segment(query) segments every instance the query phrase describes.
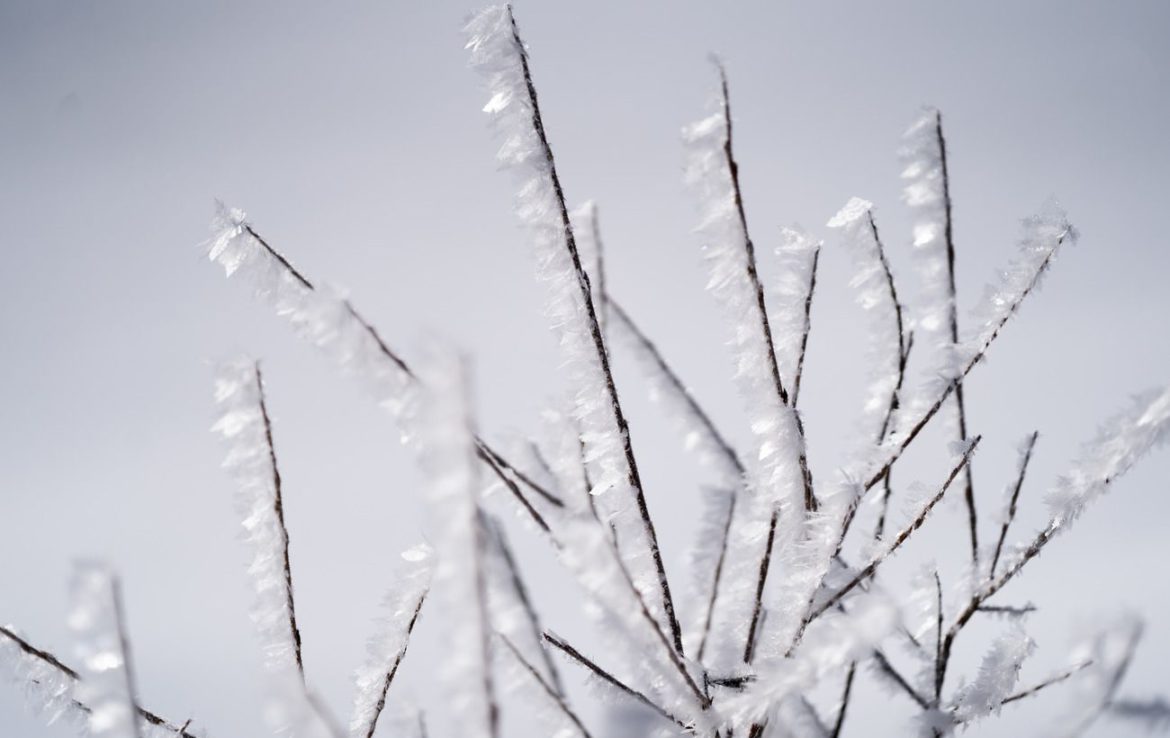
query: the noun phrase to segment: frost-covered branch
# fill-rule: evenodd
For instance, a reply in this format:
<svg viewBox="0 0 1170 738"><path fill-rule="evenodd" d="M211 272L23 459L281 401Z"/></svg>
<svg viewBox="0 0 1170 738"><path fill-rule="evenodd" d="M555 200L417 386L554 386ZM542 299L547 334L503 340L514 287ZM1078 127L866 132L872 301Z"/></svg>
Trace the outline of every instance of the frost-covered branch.
<svg viewBox="0 0 1170 738"><path fill-rule="evenodd" d="M555 705L560 713L573 724L582 738L591 738L590 734L580 719L565 700L562 688L549 683L541 673L527 660L516 646L505 636L501 634L500 638L505 644L516 661L522 666L524 670L538 685L551 702ZM542 653L546 651L542 648Z"/></svg>
<svg viewBox="0 0 1170 738"><path fill-rule="evenodd" d="M28 688L30 700L36 700L32 707L45 716L47 722L54 723L60 716L71 715L82 719L89 714L89 707L73 699L74 685L80 678L77 672L48 651L35 647L12 627L0 625L0 666L11 673L12 679ZM145 727L141 728L143 734L154 728L167 735L177 738L198 738L188 730L190 720L180 724L165 719L141 706L137 706L138 714Z"/></svg>
<svg viewBox="0 0 1170 738"><path fill-rule="evenodd" d="M509 6L489 8L475 17L466 28L472 62L488 79L491 98L483 110L492 115L506 142L498 153L500 161L513 169L521 180L517 211L531 232L535 244L541 278L548 283L550 295L549 315L557 331L575 388L576 413L582 425L590 456L599 466L594 493L601 494L610 489L624 490L634 499L641 522L641 537L651 556L661 598L662 612L677 652L683 653L681 633L653 522L648 509L627 423L616 389L588 275L582 263L565 198L540 109L526 49Z"/></svg>
<svg viewBox="0 0 1170 738"><path fill-rule="evenodd" d="M758 274L754 246L748 232L738 168L732 145L732 123L727 79L723 67L717 64L720 80L719 111L683 130L688 149L687 180L698 193L703 219L698 230L704 238L705 257L711 272L708 288L720 302L732 325L737 384L750 414L751 426L759 451L759 469L748 473L759 494L780 500L794 491L774 488L791 486L790 475L781 468L794 460L798 468L797 491L803 494L802 508L815 511L817 504L807 460L804 432L799 414L791 407L789 394L781 377L772 328L769 321L763 287Z"/></svg>
<svg viewBox="0 0 1170 738"><path fill-rule="evenodd" d="M526 636L525 641L531 644L530 648L540 659L545 672L541 676L542 682L548 683L563 700L564 690L559 673L547 650L542 647L542 637L543 629L540 618L532 601L502 526L499 522L484 515L483 521L491 535L491 550L494 555L489 558L489 565L498 564L497 578L504 581L497 583L496 590L506 590L510 606L499 604L493 607L496 626L511 648L516 646L508 637L509 632L519 631Z"/></svg>
<svg viewBox="0 0 1170 738"><path fill-rule="evenodd" d="M428 496L435 533L438 561L433 584L446 620L448 657L443 674L451 699L449 706L460 734L472 738L499 738L499 713L490 655L491 635L488 574L486 570L487 535L478 506L479 482L475 436L472 426L470 392L461 359L449 353L436 351L424 373L426 390L419 395L417 408L411 421L415 428L419 462L428 482Z"/></svg>
<svg viewBox="0 0 1170 738"><path fill-rule="evenodd" d="M369 658L355 675L356 689L353 715L350 722L349 733L353 738L372 738L385 705L389 689L405 656L412 633L420 615L430 587L433 567L433 557L429 547L421 544L402 553L403 564L384 606L385 616L368 647Z"/></svg>
<svg viewBox="0 0 1170 738"><path fill-rule="evenodd" d="M911 422L897 422L895 435L887 445L886 457L866 479L864 489L869 490L882 479L955 391L956 383L962 381L982 359L1011 317L1017 313L1025 300L1036 288L1064 243L1076 240L1077 235L1063 211L1053 204L1048 204L1037 214L1024 221L1024 235L1019 245L1020 254L1002 275L1000 285L986 294L977 312L983 317L976 329L955 351L958 370L953 380L949 380L935 393L932 401L917 402L903 411L915 420Z"/></svg>
<svg viewBox="0 0 1170 738"><path fill-rule="evenodd" d="M874 571L908 539L925 521L933 509L940 502L953 481L970 459L978 445L981 437L977 435L969 444L959 460L948 475L941 487L919 510L913 518L895 537L870 559L869 563L847 583L813 609L804 623L812 621L834 606L847 594L860 584L873 575Z"/></svg>
<svg viewBox="0 0 1170 738"><path fill-rule="evenodd" d="M955 367L949 354L959 343L952 208L946 144L939 110L927 110L905 134L903 157L907 163L902 177L908 181L903 197L916 213L913 244L920 261L925 287L925 303L920 325L928 342L942 344L942 376L951 377ZM971 469L969 464L964 471L964 499L967 509L972 561L978 564L979 554L977 517ZM956 436L959 443L966 443L968 436L966 411L962 377L955 377L954 393L957 416Z"/></svg>
<svg viewBox="0 0 1170 738"><path fill-rule="evenodd" d="M76 638L76 651L82 667L78 678L73 683L76 702L87 707L89 732L96 738L143 738L138 717L136 691L125 628L118 580L106 566L86 561L76 566L73 577L69 625Z"/></svg>
<svg viewBox="0 0 1170 738"><path fill-rule="evenodd" d="M644 694L629 686L585 656L575 648L559 637L549 631L545 631L544 636L545 641L565 655L571 660L586 669L603 682L648 708L666 720L685 729L687 725L653 701Z"/></svg>
<svg viewBox="0 0 1170 738"><path fill-rule="evenodd" d="M285 523L281 476L278 468L261 372L258 362L242 359L223 365L216 378L215 397L221 416L212 428L223 437L228 449L224 465L237 483L237 506L243 516L242 522L252 557L248 570L256 592L253 614L268 669L277 672L295 669L303 684L304 676L300 634L296 619L287 527Z"/></svg>
<svg viewBox="0 0 1170 738"><path fill-rule="evenodd" d="M398 418L417 387L417 379L412 369L399 354L390 347L369 321L358 312L348 298L334 290L314 284L283 255L262 238L248 221L244 212L218 203L216 216L212 224L213 236L207 247L208 258L222 267L229 278L239 274L252 281L257 296L270 304L276 313L286 319L298 334L348 371L359 376L369 387L378 403ZM555 504L559 502L555 495L520 473L482 439L477 439L482 451L480 457L500 479L542 530L548 531L548 525L503 470L507 470L537 494Z"/></svg>
<svg viewBox="0 0 1170 738"><path fill-rule="evenodd" d="M1015 483L1011 488L1007 510L1003 517L1003 521L990 566L988 576L993 579L1002 551L1004 542L1011 524L1015 519L1019 497L1035 444L1038 438L1038 431L1031 434L1021 446L1021 458Z"/></svg>

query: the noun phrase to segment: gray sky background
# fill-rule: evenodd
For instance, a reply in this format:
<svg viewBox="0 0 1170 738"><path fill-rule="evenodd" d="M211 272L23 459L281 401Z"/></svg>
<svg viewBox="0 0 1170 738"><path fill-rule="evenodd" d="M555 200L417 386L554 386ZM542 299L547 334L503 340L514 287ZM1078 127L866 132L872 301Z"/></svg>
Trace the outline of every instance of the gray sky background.
<svg viewBox="0 0 1170 738"><path fill-rule="evenodd" d="M222 736L260 735L260 665L246 611L251 600L220 445L211 433L213 362L246 351L264 360L283 471L309 679L343 716L389 563L420 537L419 479L387 416L201 255L216 196L247 210L258 230L314 278L346 287L362 310L409 355L435 331L474 355L480 424L491 438L537 430L540 410L561 395L556 347L544 324L528 246L512 212L512 180L497 171L480 78L467 67L461 31L466 2L405 3L4 1L0 2L0 510L0 617L63 656L72 655L64 620L70 564L79 556L103 556L121 571L143 702ZM706 53L718 50L728 62L748 215L767 270L780 227L796 221L815 231L853 194L873 200L903 285L914 283L895 149L922 103L942 108L951 149L961 303L969 306L1013 249L1019 219L1055 194L1084 233L968 384L973 428L986 436L974 470L984 511L998 507L1020 437L1042 431L1018 535L1042 522L1041 492L1097 425L1137 391L1170 381L1170 260L1164 227L1170 152L1170 6L1163 2L541 3L517 2L556 156L571 202L599 201L613 291L652 334L733 436L744 438L717 309L704 291L692 198L683 190L680 127L706 114L715 86ZM1030 628L1041 647L1023 675L1028 682L1062 662L1068 634L1096 616L1133 606L1149 618L1146 640L1123 691L1144 696L1170 688L1170 589L1165 572L1170 456L1162 452L1124 481L1002 597L1041 606ZM803 397L814 471L826 480L841 461L863 390L860 315L847 288L849 259L830 244L824 259ZM678 461L671 429L643 396L635 366L618 358L620 382L673 579L686 583L685 554L698 512L694 464ZM513 526L550 624L590 645L575 598L534 536ZM946 506L894 567L903 573L930 559L953 573L965 551L958 508ZM911 713L902 700L868 686L859 696L851 734L898 733ZM1031 735L1069 696L1053 690L1046 705L1022 705L976 735ZM0 688L0 737L68 736L29 717L16 690ZM426 631L405 672L422 686L442 653ZM933 453L909 458L901 479L936 480L943 449L935 432ZM959 662L970 669L996 624L972 628ZM1118 724L1099 724L1093 735L1126 735Z"/></svg>

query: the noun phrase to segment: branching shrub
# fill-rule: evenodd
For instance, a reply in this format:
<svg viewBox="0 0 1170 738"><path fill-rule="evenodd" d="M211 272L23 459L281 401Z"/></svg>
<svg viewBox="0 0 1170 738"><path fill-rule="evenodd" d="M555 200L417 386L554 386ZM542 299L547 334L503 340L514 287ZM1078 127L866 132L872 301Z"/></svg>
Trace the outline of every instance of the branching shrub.
<svg viewBox="0 0 1170 738"><path fill-rule="evenodd" d="M902 298L871 203L854 197L826 225L854 257L853 289L870 322L869 389L858 427L866 442L837 474L811 468L799 400L822 242L800 230L786 229L777 252L783 275L770 297L761 279L741 189L727 76L718 61L719 103L708 116L685 128L686 179L698 203L700 236L712 294L726 318L734 378L749 421L749 442L738 449L728 440L657 347L607 288L597 210L590 204L570 211L540 108L530 58L509 7L484 10L466 27L471 63L488 81L487 112L500 137L499 160L516 175L517 213L529 232L572 394L522 458L502 451L474 428L465 369L459 355L437 347L417 367L392 348L347 298L315 283L265 240L240 210L220 207L208 253L229 277L242 276L297 333L367 385L375 401L391 412L429 481L430 541L405 551L366 662L357 672L355 704L347 731L356 738L374 737L384 714L414 715L394 686L417 622L434 614L445 627L445 661L437 673L454 735L498 736L502 710L536 713L550 735L596 735L564 686L562 669L578 669L649 735L767 736L844 734L855 683L868 675L887 683L919 711L915 728L927 735L949 735L1040 693L1076 690L1075 707L1052 732L1076 736L1104 714L1165 728L1170 716L1165 700L1126 698L1121 684L1142 632L1139 620L1122 620L1070 655L1066 667L1035 683L1020 683L1020 669L1037 647L1025 627L1033 606L999 602L997 595L1147 452L1168 438L1170 387L1140 395L1087 442L1078 461L1048 489L1049 522L1022 539L1012 528L1039 434L1024 439L1002 514L988 514L971 470L981 439L968 425L964 384L1077 231L1055 203L1024 220L1018 254L967 325L959 325L949 172L941 114L928 110L904 137L905 199L914 212L913 244L925 299L911 311ZM244 359L222 366L215 387L222 436L244 526L256 599L252 614L272 683L272 727L303 735L339 736L346 731L306 686L277 451L259 363ZM96 564L78 568L70 621L79 642L77 671L10 628L0 628L0 659L48 716L73 715L97 736L196 736L188 724L158 717L137 702L115 575ZM610 359L611 351L629 351L682 434L683 452L697 457L715 482L692 561L701 589L684 600L665 567L651 510ZM524 519L586 593L606 650L601 654L561 637L539 616L497 514L505 503ZM923 573L902 598L883 579L883 569L949 494L963 498L970 565L963 581L945 586L936 570ZM889 513L896 465L930 423L950 425L949 469L899 522ZM961 678L951 672L955 644L981 612L1005 615L1008 625L987 646L978 670ZM392 727L403 733L426 734L422 712ZM878 510L871 530L857 526L862 503ZM914 381L908 374L912 350L929 379ZM487 488L505 489L504 502L485 500Z"/></svg>

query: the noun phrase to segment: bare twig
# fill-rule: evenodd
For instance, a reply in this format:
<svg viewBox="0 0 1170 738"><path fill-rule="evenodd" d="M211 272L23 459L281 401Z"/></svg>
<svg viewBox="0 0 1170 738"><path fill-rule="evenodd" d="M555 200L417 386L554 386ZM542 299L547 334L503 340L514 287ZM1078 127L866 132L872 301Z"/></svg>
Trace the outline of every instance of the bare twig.
<svg viewBox="0 0 1170 738"><path fill-rule="evenodd" d="M936 630L935 659L936 669L941 662L942 656L943 622L943 597L941 581L937 569L933 573L933 578L936 590ZM936 705L941 701L941 683L936 683L934 699Z"/></svg>
<svg viewBox="0 0 1170 738"><path fill-rule="evenodd" d="M543 630L539 617L529 595L502 525L493 518L488 517L487 521L498 550L508 570L512 588L522 607L526 621L536 641L540 642ZM564 691L558 670L546 650L542 648L540 652L554 688L558 696L564 696Z"/></svg>
<svg viewBox="0 0 1170 738"><path fill-rule="evenodd" d="M474 551L474 575L477 604L477 617L479 618L480 654L482 666L482 687L486 704L489 735L493 738L499 738L499 708L496 701L493 672L491 668L490 623L488 596L484 557L486 546L483 516L477 504L475 516L473 520Z"/></svg>
<svg viewBox="0 0 1170 738"><path fill-rule="evenodd" d="M628 424L620 403L598 317L594 308L588 274L583 267L576 244L563 190L543 121L529 63L528 53L520 36L512 10L509 5L506 10L511 26L513 39L523 75L531 114L531 122L547 166L547 172L555 194L564 237L564 244L573 265L590 334L605 381L607 395L617 432L621 438L626 465L627 481L633 491L651 555L657 572L664 610L677 652L681 655L683 651L681 628L677 619L668 581L653 522L650 516L636 460L633 451Z"/></svg>
<svg viewBox="0 0 1170 738"><path fill-rule="evenodd" d="M1010 499L1009 508L1001 528L988 574L988 578L993 578L1009 528L1016 515L1018 500L1036 441L1038 437L1038 431L1034 431L1028 439L1023 451L1018 474Z"/></svg>
<svg viewBox="0 0 1170 738"><path fill-rule="evenodd" d="M775 508L772 513L764 552L761 558L757 579L757 583L752 614L746 638L743 659L745 663L751 663L754 654L757 628L760 620L763 593L769 570L779 513L779 509Z"/></svg>
<svg viewBox="0 0 1170 738"><path fill-rule="evenodd" d="M688 726L642 693L629 686L582 654L575 648L548 630L543 635L545 641L585 668L606 683L638 702L647 707L666 720L684 729Z"/></svg>
<svg viewBox="0 0 1170 738"><path fill-rule="evenodd" d="M734 516L738 495L736 491L730 491L731 498L728 507L727 517L722 528L720 538L720 547L712 580L710 592L704 614L703 624L696 659L701 663L703 659L714 617L715 607L722 578L728 547L731 526Z"/></svg>
<svg viewBox="0 0 1170 738"><path fill-rule="evenodd" d="M590 734L579 718L564 699L563 691L559 685L555 686L548 683L536 668L527 661L518 649L505 635L497 632L497 636L503 641L514 657L561 711L576 727L584 738L591 738ZM547 651L542 647L541 652L547 656ZM551 673L556 674L555 669Z"/></svg>
<svg viewBox="0 0 1170 738"><path fill-rule="evenodd" d="M1057 675L1032 686L1015 693L1003 700L1001 704L1005 705L1017 701L1027 698L1048 687L1062 682L1070 678L1078 672L1094 663L1089 659Z"/></svg>
<svg viewBox="0 0 1170 738"><path fill-rule="evenodd" d="M851 694L856 671L856 662L851 662L847 672L840 705L838 709L837 714L831 734L831 738L839 738L843 727Z"/></svg>
<svg viewBox="0 0 1170 738"><path fill-rule="evenodd" d="M906 694L924 710L929 709L930 705L929 701L910 685L909 681L896 670L885 655L879 650L875 649L872 653L875 662L880 670L886 675Z"/></svg>

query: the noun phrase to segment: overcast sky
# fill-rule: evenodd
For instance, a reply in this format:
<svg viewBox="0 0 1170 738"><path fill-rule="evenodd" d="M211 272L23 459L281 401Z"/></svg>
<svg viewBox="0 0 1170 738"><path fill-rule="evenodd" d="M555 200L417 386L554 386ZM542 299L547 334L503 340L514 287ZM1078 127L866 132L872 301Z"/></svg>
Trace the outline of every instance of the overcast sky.
<svg viewBox="0 0 1170 738"><path fill-rule="evenodd" d="M211 432L213 362L245 352L264 360L282 466L308 677L338 713L349 714L351 672L360 659L390 561L420 538L419 478L384 412L201 255L216 197L247 210L256 228L314 278L340 286L408 356L436 332L473 355L480 425L492 439L537 432L541 410L563 397L555 343L545 326L528 243L512 212L512 180L497 170L482 88L462 49L466 2L129 2L122 0L0 0L0 621L18 624L34 642L69 658L66 585L75 558L98 555L121 572L143 701L156 711L223 736L260 735L260 664L247 614L250 597L222 450ZM925 103L942 109L951 150L960 300L967 307L1012 253L1020 219L1056 195L1083 234L968 384L972 428L985 437L974 471L984 509L996 508L1022 436L1042 432L1019 534L1042 522L1041 492L1102 420L1137 391L1170 381L1170 259L1165 224L1170 164L1170 5L1163 2L651 2L519 3L515 9L530 49L550 136L571 203L599 202L613 291L653 335L731 435L745 439L717 308L705 292L693 201L683 187L680 127L707 114L716 83L706 55L716 50L727 60L749 220L767 272L780 227L797 221L815 232L852 195L873 199L903 284L914 284L896 152L900 135ZM1068 635L1095 618L1131 606L1150 619L1144 645L1123 690L1145 696L1170 686L1170 589L1165 572L1170 455L1162 453L1131 474L1003 597L1039 605L1031 630L1041 647L1024 678L1038 678L1063 661ZM864 389L861 317L848 291L849 259L831 244L825 254L803 397L813 470L828 478L842 460ZM672 577L686 582L685 556L698 513L695 465L679 460L670 427L646 398L634 365L618 356L618 376ZM551 625L590 644L572 589L560 584L546 547L518 525L513 531ZM954 571L962 561L961 512L948 505L897 565L903 573L931 559ZM853 736L904 729L911 707L868 686L860 693ZM28 715L15 689L0 688L0 736L68 736ZM1069 696L1053 690L1047 708L1023 704L977 735L1031 735ZM426 633L406 664L415 697L432 700L425 685L441 652ZM944 446L933 437L935 457L912 460L900 476L929 483ZM959 662L970 669L995 625L974 627ZM1124 726L1101 723L1093 735L1126 735Z"/></svg>

